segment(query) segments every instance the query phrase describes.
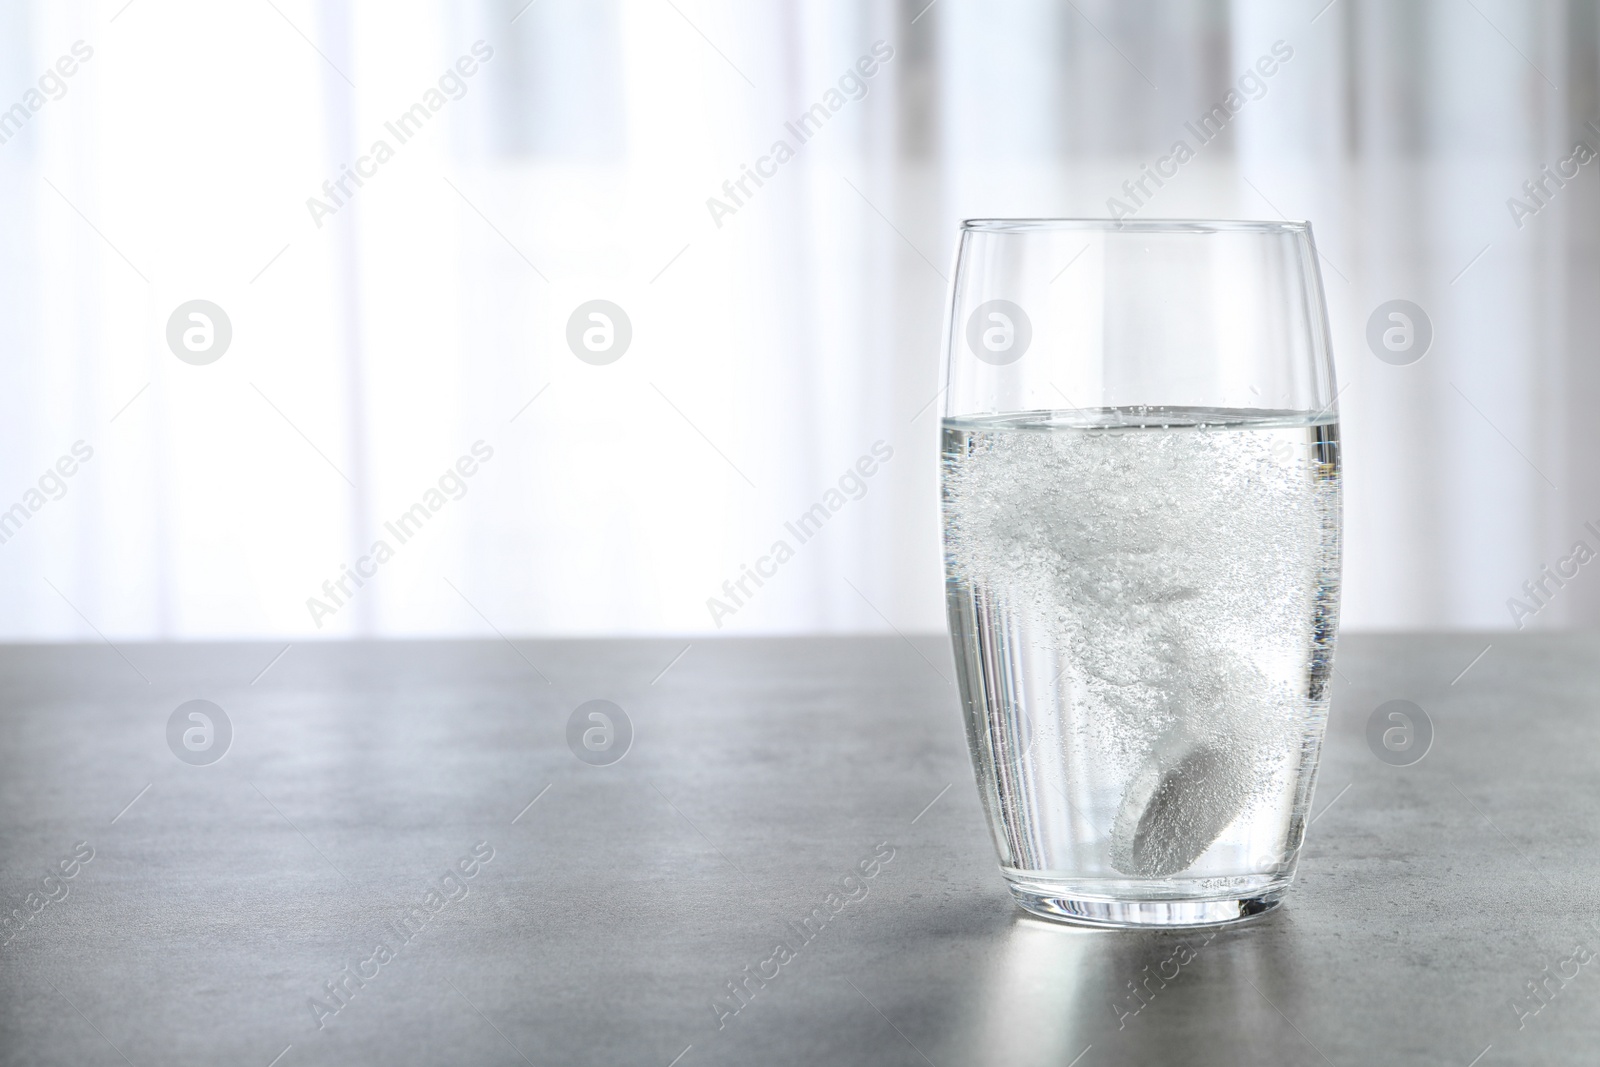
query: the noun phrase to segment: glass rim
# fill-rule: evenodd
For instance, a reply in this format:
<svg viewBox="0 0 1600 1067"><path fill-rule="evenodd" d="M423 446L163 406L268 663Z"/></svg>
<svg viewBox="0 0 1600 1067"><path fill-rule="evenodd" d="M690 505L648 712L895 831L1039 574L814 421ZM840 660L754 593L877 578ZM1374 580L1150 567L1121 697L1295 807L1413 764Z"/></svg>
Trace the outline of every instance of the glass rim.
<svg viewBox="0 0 1600 1067"><path fill-rule="evenodd" d="M964 232L1019 233L1064 230L1190 233L1220 232L1309 233L1312 226L1308 220L1153 219L1059 218L1036 217L1032 218L971 218L962 220L960 228Z"/></svg>

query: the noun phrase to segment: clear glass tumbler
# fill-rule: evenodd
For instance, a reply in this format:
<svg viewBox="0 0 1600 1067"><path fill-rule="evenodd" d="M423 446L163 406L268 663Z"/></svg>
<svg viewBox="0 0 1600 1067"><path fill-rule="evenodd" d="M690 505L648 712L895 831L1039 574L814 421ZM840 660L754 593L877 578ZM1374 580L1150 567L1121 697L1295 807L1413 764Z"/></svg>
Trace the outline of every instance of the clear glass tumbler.
<svg viewBox="0 0 1600 1067"><path fill-rule="evenodd" d="M1024 909L1046 917L1107 926L1181 926L1236 921L1274 908L1291 882L1310 804L1327 714L1340 582L1341 486L1334 374L1317 255L1308 223L1203 221L969 220L962 227L946 332L942 478L947 607L974 767L1006 881Z"/></svg>

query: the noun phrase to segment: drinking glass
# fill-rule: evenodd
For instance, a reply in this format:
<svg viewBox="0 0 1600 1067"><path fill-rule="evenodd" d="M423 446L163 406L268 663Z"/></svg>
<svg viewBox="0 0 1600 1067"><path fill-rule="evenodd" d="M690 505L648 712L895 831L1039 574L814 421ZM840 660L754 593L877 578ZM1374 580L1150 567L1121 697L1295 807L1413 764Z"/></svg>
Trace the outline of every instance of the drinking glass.
<svg viewBox="0 0 1600 1067"><path fill-rule="evenodd" d="M1340 586L1341 488L1334 371L1314 237L1305 222L992 219L963 222L945 335L942 485L947 607L974 770L1006 881L1023 908L1046 918L1108 926L1186 926L1236 921L1275 908L1291 882L1305 827L1327 715Z"/></svg>

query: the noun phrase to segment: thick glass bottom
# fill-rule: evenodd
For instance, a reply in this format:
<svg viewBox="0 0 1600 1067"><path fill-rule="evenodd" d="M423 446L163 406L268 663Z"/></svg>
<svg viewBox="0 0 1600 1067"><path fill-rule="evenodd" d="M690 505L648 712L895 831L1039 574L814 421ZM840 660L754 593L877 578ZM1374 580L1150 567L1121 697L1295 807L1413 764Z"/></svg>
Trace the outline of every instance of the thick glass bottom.
<svg viewBox="0 0 1600 1067"><path fill-rule="evenodd" d="M1283 888L1256 895L1202 900L1155 899L1145 900L1116 900L1078 895L1065 888L1008 880L1008 885L1021 907L1032 914L1049 920L1080 925L1122 928L1173 928L1207 926L1235 923L1259 917L1275 909L1282 900Z"/></svg>

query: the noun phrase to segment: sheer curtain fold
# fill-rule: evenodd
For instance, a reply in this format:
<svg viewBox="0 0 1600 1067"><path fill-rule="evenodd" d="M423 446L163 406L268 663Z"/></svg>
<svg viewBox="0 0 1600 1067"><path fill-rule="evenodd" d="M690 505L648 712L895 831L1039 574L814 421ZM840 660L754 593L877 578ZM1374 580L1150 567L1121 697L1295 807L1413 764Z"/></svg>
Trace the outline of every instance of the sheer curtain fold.
<svg viewBox="0 0 1600 1067"><path fill-rule="evenodd" d="M802 3L444 0L219 7L192 0L121 6L33 0L0 11L0 112L20 100L28 117L0 146L0 303L0 632L10 639L757 632L939 629L942 620L936 465L940 322L957 221L975 215L1108 215L1118 202L1142 217L1308 217L1315 223L1334 328L1348 466L1346 624L1355 627L1542 627L1596 622L1600 590L1583 571L1530 599L1525 587L1584 541L1600 552L1600 501L1583 431L1600 395L1596 161L1560 185L1542 177L1584 143L1600 151L1600 32L1592 3L1275 3L1263 0ZM1392 298L1417 302L1433 322L1432 349L1409 367L1381 363L1366 344L1367 317ZM232 347L206 367L179 361L165 336L173 310L193 298L216 302L232 320ZM569 324L597 299L623 309L632 340L615 363L586 362L569 342ZM33 112L25 92L80 39L95 53ZM1145 175L1182 140L1194 151L1163 184ZM47 476L80 441L94 453L69 476ZM1224 108L1223 133L1200 139L1195 126Z"/></svg>

